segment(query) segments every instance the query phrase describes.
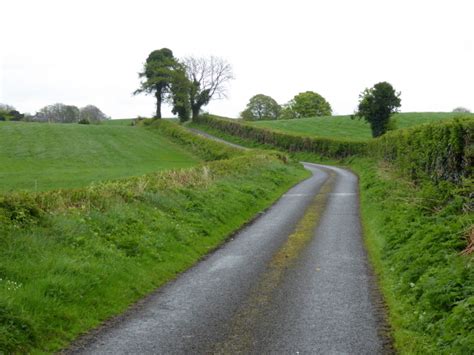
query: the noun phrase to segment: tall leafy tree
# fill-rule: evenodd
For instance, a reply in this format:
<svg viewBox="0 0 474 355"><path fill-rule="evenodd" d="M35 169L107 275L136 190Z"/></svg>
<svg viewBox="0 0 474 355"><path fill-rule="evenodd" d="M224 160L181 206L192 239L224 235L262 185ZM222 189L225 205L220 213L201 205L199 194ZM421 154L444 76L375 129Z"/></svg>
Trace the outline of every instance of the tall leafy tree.
<svg viewBox="0 0 474 355"><path fill-rule="evenodd" d="M171 50L167 48L160 49L150 53L145 63L143 72L139 73L139 76L142 80L139 88L133 94L145 93L154 95L156 99L156 109L155 118L162 118L161 109L162 104L171 92L171 86L174 74L178 65L177 59L176 61Z"/></svg>
<svg viewBox="0 0 474 355"><path fill-rule="evenodd" d="M373 86L375 87L365 89L359 96L359 102L358 109L355 114L355 117L363 118L370 124L373 137L378 137L382 135L387 131L390 117L393 113L397 112L401 104L400 92L397 93L390 83L386 82L379 82Z"/></svg>
<svg viewBox="0 0 474 355"><path fill-rule="evenodd" d="M186 68L182 63L178 63L178 65L174 73L171 84L171 91L170 100L169 100L172 105L172 113L178 116L181 122L189 120L191 114L190 93L191 87L191 83L188 79L186 75Z"/></svg>
<svg viewBox="0 0 474 355"><path fill-rule="evenodd" d="M109 117L102 112L99 108L93 105L87 105L87 106L80 108L80 120L88 121L89 122L94 123L110 119L110 117Z"/></svg>
<svg viewBox="0 0 474 355"><path fill-rule="evenodd" d="M326 100L326 99L317 93L312 91L306 91L297 95L291 100L287 106L293 113L296 118L310 117L323 116L330 116L332 113L332 109L330 105Z"/></svg>
<svg viewBox="0 0 474 355"><path fill-rule="evenodd" d="M281 111L281 107L272 97L261 94L257 94L250 99L247 105L245 110L241 113L241 117L245 120L272 120L277 119Z"/></svg>
<svg viewBox="0 0 474 355"><path fill-rule="evenodd" d="M213 99L218 99L226 97L226 84L233 78L232 67L228 62L221 58L212 56L207 58L186 57L183 62L186 69L186 74L189 81L189 101L192 114L192 118L196 118L199 114L201 108L209 103Z"/></svg>

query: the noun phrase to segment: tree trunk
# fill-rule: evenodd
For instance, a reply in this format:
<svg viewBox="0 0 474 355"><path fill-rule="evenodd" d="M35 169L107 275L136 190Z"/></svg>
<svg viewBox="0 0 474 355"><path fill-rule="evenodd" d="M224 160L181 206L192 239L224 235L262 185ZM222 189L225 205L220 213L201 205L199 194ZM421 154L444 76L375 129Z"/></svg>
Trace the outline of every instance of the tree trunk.
<svg viewBox="0 0 474 355"><path fill-rule="evenodd" d="M156 111L155 118L161 119L162 118L161 114L161 110L162 98L161 92L157 91L155 95L156 97L157 102L156 103Z"/></svg>
<svg viewBox="0 0 474 355"><path fill-rule="evenodd" d="M192 108L192 120L193 120L199 116L200 108L199 106L195 105L193 105Z"/></svg>

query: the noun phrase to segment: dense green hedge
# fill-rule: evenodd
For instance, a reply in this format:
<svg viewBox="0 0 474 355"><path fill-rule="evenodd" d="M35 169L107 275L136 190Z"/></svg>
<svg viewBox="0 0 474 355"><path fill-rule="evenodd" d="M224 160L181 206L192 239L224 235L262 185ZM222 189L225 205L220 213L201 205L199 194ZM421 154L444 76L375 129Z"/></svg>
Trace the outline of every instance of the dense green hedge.
<svg viewBox="0 0 474 355"><path fill-rule="evenodd" d="M470 118L456 119L446 122L442 122L389 132L380 138L365 142L354 142L334 139L305 137L292 134L273 131L269 129L252 126L242 122L209 115L203 115L196 120L197 123L243 138L270 145L292 152L309 152L330 158L343 158L355 155L373 157L392 163L406 176L415 181L427 178L433 182L447 181L458 183L464 178L472 175L472 170L474 151L472 140L474 128L474 120Z"/></svg>
<svg viewBox="0 0 474 355"><path fill-rule="evenodd" d="M270 145L293 152L297 152L301 151L317 153L332 158L342 158L354 155L365 155L367 152L367 145L363 142L356 142L325 138L302 137L294 134L278 132L263 128L253 126L243 122L218 117L210 115L203 115L194 120L196 123L203 124L227 133L241 137L254 140L262 144L266 144Z"/></svg>
<svg viewBox="0 0 474 355"><path fill-rule="evenodd" d="M470 176L472 172L474 149L473 144L474 120L466 118L447 122L420 126L391 132L370 143L370 151L377 157L394 164L403 174L416 181L427 178L434 182L447 181L458 183L464 178Z"/></svg>

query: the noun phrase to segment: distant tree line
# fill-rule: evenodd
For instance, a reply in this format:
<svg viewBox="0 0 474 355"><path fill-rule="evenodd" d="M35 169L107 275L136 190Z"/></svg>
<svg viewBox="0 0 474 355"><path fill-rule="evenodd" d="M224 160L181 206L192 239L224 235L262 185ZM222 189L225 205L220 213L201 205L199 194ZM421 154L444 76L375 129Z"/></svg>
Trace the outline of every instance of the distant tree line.
<svg viewBox="0 0 474 355"><path fill-rule="evenodd" d="M172 51L166 47L150 53L139 76L142 80L139 87L133 94L144 93L154 95L156 99L156 105L155 118L162 118L161 107L164 102L172 104L172 112L178 116L182 122L198 116L202 108L208 104L212 99L218 99L226 97L226 84L233 79L232 66L222 58L212 56L208 57L188 57L181 59L174 57Z"/></svg>
<svg viewBox="0 0 474 355"><path fill-rule="evenodd" d="M66 105L58 102L57 104L49 105L42 108L33 115L26 113L21 113L12 106L4 104L0 104L0 121L18 121L39 122L62 123L99 123L110 118L94 105L90 105L80 108L73 105Z"/></svg>
<svg viewBox="0 0 474 355"><path fill-rule="evenodd" d="M286 104L281 106L272 97L261 94L256 95L251 98L245 109L240 116L245 120L264 120L287 119L293 119L306 117L329 116L332 114L332 110L331 106L324 97L313 91L307 91L298 94Z"/></svg>

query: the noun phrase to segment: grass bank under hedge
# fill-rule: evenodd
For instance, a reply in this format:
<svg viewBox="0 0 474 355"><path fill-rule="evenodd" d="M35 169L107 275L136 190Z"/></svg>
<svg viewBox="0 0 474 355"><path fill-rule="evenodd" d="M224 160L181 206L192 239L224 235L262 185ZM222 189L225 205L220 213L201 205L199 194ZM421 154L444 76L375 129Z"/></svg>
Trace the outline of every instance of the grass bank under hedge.
<svg viewBox="0 0 474 355"><path fill-rule="evenodd" d="M474 348L474 255L463 253L473 240L474 220L472 200L472 181L471 166L449 165L439 167L441 157L455 157L444 161L465 162L472 158L472 131L464 131L457 122L440 125L439 130L417 128L384 138L383 146L373 153L376 158L352 157L337 161L306 152L296 152L292 154L298 160L344 165L356 172L360 179L361 209L366 243L387 303L397 350L404 354L470 354ZM266 147L250 139L234 136L203 124L192 124L195 127L242 145L262 148ZM422 144L416 140L427 138L434 132L448 132L447 136L438 136L426 141L426 151L417 152ZM446 172L461 172L458 179L444 180L435 177ZM393 159L391 163L380 159L387 150L399 155L400 159ZM402 169L405 162L426 162L412 168L413 175ZM465 138L459 151L459 145L451 144L460 136ZM394 143L399 134L403 138ZM448 134L457 131L460 135ZM403 162L403 153L408 155ZM401 165L392 163L402 161ZM412 140L408 135L413 132Z"/></svg>
<svg viewBox="0 0 474 355"><path fill-rule="evenodd" d="M284 162L281 154L254 152L245 153L189 134L183 129L170 123L162 123L157 128L192 148L194 153L210 159L215 155L226 159L204 163L194 168L168 171L127 179L101 183L80 189L45 192L34 194L9 194L0 196L0 353L47 352L59 350L78 335L96 326L109 317L122 312L132 303L174 277L224 241L226 237L272 203L291 186L309 175L301 166Z"/></svg>
<svg viewBox="0 0 474 355"><path fill-rule="evenodd" d="M461 255L472 237L474 219L469 190L452 184L437 186L427 183L416 186L407 179L400 176L400 172L386 164L361 158L352 160L349 165L360 177L361 208L366 242L388 304L397 349L404 354L470 354L474 348L474 255Z"/></svg>

